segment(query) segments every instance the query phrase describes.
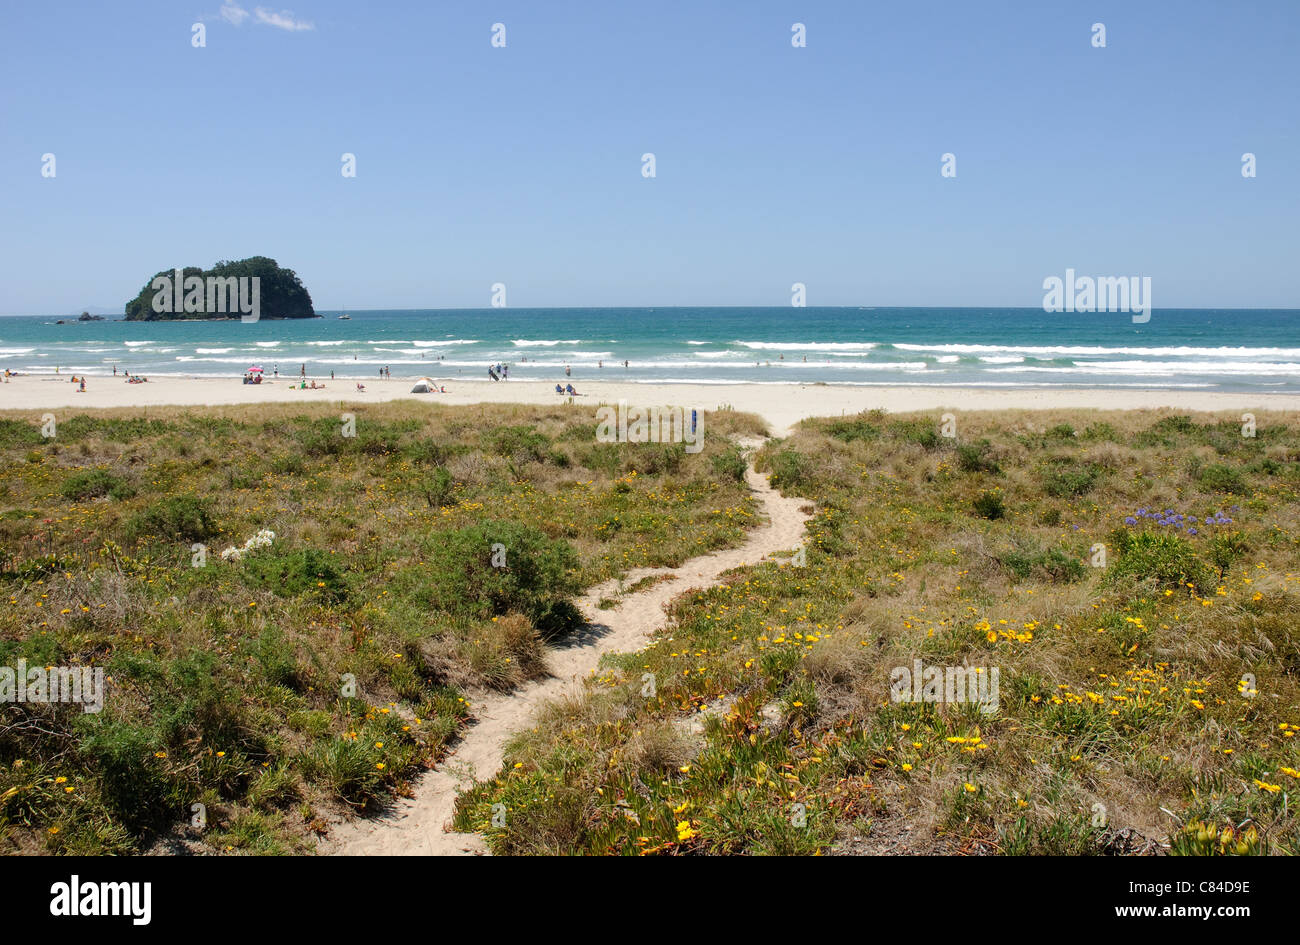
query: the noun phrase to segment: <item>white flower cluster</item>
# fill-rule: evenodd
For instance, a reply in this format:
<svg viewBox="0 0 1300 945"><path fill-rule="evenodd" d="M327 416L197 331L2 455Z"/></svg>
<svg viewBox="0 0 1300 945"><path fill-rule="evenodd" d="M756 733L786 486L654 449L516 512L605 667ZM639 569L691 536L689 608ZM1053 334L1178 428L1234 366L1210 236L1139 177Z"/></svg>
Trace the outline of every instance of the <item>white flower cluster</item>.
<svg viewBox="0 0 1300 945"><path fill-rule="evenodd" d="M264 528L238 548L233 546L227 548L221 552L221 559L227 561L239 561L248 553L270 545L276 537L274 532Z"/></svg>

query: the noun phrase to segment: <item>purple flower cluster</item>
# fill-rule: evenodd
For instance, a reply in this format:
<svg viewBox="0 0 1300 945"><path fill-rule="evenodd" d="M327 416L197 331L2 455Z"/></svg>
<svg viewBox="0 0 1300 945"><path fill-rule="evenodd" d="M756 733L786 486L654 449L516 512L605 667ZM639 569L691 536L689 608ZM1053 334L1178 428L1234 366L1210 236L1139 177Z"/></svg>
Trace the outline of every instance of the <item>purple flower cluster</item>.
<svg viewBox="0 0 1300 945"><path fill-rule="evenodd" d="M1160 511L1151 510L1144 507L1124 519L1125 525L1138 525L1143 520L1148 520L1156 524L1184 531L1189 535L1198 535L1198 519L1194 516L1188 516L1171 509ZM1200 523L1202 527L1207 526L1232 524L1233 520L1225 515L1222 510L1218 510L1203 519ZM1234 504L1229 510L1236 513L1240 508Z"/></svg>

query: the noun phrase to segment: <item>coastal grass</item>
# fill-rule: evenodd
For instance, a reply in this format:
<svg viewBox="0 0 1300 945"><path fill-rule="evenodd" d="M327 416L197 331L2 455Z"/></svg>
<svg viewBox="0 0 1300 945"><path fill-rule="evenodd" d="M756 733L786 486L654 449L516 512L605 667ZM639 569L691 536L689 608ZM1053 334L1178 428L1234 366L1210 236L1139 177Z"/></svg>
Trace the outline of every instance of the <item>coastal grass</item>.
<svg viewBox="0 0 1300 945"><path fill-rule="evenodd" d="M461 797L455 825L484 833L496 854L893 853L1242 855L1300 853L1300 433L1282 414L1258 413L1251 431L1239 416L1143 411L1008 411L956 414L957 436L945 437L941 416L876 413L802 423L788 439L769 442L758 461L781 491L816 503L807 544L798 556L732 571L721 586L677 598L668 624L642 652L609 656L580 696L551 705L535 727L511 742L501 774ZM999 698L994 712L968 701L895 698L895 671L922 665L999 672Z"/></svg>
<svg viewBox="0 0 1300 945"><path fill-rule="evenodd" d="M443 754L469 716L466 692L509 689L546 672L544 640L563 638L580 620L572 599L582 589L638 567L672 567L698 554L738 544L756 522L730 437L762 432L758 418L728 411L705 415L704 451L689 454L682 445L599 443L593 410L567 405L450 407L396 401L382 405L124 409L58 413L55 437L43 437L39 416L0 415L0 666L97 666L108 676L103 711L32 702L0 704L0 844L6 852L135 853L156 850L266 854L306 851L332 818L377 809Z"/></svg>

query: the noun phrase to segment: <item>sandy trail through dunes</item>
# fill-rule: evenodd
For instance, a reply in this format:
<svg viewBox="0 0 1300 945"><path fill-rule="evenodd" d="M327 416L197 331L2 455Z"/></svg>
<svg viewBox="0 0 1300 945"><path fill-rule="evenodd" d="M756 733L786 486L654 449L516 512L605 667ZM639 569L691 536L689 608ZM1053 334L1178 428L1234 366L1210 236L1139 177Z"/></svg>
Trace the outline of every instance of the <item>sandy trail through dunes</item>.
<svg viewBox="0 0 1300 945"><path fill-rule="evenodd" d="M480 836L446 831L458 794L479 779L492 778L502 764L505 745L513 735L529 726L542 703L581 689L582 680L597 668L603 653L633 651L645 645L655 630L665 623L664 605L688 589L712 586L728 570L758 561L776 552L795 550L803 540L808 515L800 510L808 506L804 499L781 497L750 464L745 474L766 522L750 532L743 546L696 557L673 569L639 569L623 577L625 587L648 575L672 575L641 592L626 596L614 610L599 610L598 600L615 592L617 580L592 587L578 604L588 624L571 639L548 650L549 676L527 684L510 693L485 693L470 701L474 719L442 763L419 781L411 798L398 799L389 810L377 816L339 823L320 847L322 853L334 855L462 855L487 852ZM742 441L741 446L752 447L759 441Z"/></svg>

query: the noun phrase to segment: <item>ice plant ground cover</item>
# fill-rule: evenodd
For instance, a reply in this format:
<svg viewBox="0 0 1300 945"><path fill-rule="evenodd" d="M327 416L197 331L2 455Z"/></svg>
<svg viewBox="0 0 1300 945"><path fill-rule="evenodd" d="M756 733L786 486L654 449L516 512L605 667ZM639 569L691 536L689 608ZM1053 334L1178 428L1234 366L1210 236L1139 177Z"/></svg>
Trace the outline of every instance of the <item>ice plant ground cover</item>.
<svg viewBox="0 0 1300 945"><path fill-rule="evenodd" d="M759 459L781 491L817 502L803 567L796 559L741 569L723 586L678 599L670 623L644 651L610 659L581 699L555 706L512 744L499 776L461 798L456 826L481 831L497 853L977 852L1010 854L1164 852L1205 855L1300 853L1300 433L1285 416L1261 414L1256 437L1243 437L1240 417L1082 412L957 414L957 438L942 437L940 416L870 414L804 422L789 439L768 444ZM1001 677L999 711L989 716L976 705L891 701L891 669L918 659L931 666L998 666Z"/></svg>
<svg viewBox="0 0 1300 945"><path fill-rule="evenodd" d="M506 690L544 673L541 638L571 630L573 593L634 567L669 565L744 540L754 507L740 476L745 466L727 436L760 432L757 419L727 412L709 416L704 452L689 455L680 444L600 444L592 411L569 407L394 405L354 407L356 436L346 437L336 409L268 406L247 408L94 412L59 417L57 438L46 440L32 416L0 417L0 665L103 667L107 679L103 710L92 717L75 705L0 705L0 848L7 852L123 853L186 848L204 852L268 853L310 850L330 815L363 813L406 785L442 752L467 719L464 692L482 687ZM492 567L493 543L502 545L504 568Z"/></svg>

